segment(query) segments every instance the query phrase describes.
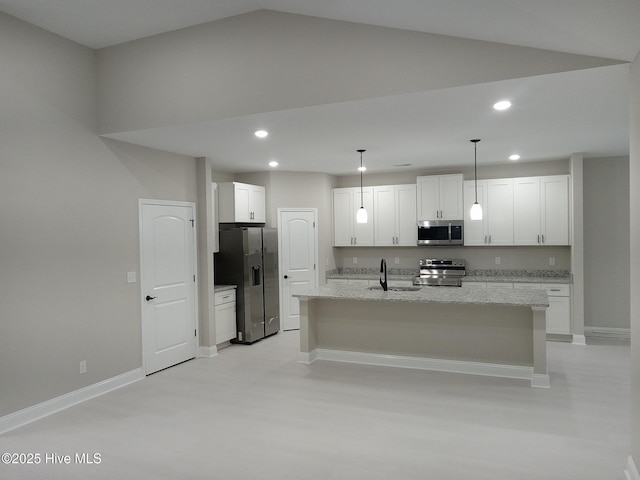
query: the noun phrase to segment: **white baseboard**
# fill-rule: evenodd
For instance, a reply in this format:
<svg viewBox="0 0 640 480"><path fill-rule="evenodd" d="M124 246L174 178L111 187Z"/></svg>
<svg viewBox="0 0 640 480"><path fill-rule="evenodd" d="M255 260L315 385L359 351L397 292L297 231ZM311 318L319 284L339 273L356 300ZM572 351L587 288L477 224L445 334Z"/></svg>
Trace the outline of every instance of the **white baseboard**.
<svg viewBox="0 0 640 480"><path fill-rule="evenodd" d="M533 367L518 366L453 360L391 355L323 349L316 349L308 354L300 353L300 363L312 363L316 360L323 360L372 365L428 370L444 372L529 380L532 387L545 388L550 388L550 380L548 375L534 374Z"/></svg>
<svg viewBox="0 0 640 480"><path fill-rule="evenodd" d="M583 335L573 334L573 339L571 343L574 345L577 345L586 346L586 339L585 335Z"/></svg>
<svg viewBox="0 0 640 480"><path fill-rule="evenodd" d="M205 346L200 346L198 350L198 357L204 357L209 358L217 356L218 354L217 346L213 346L209 347Z"/></svg>
<svg viewBox="0 0 640 480"><path fill-rule="evenodd" d="M142 367L63 395L2 417L0 417L0 434L4 433L75 405L104 394L145 378Z"/></svg>
<svg viewBox="0 0 640 480"><path fill-rule="evenodd" d="M298 363L306 364L310 364L317 360L318 358L317 354L317 350L313 350L312 352L300 352L299 354Z"/></svg>
<svg viewBox="0 0 640 480"><path fill-rule="evenodd" d="M627 468L624 473L627 480L640 480L640 474L638 470L635 465L633 458L629 455L627 462Z"/></svg>
<svg viewBox="0 0 640 480"><path fill-rule="evenodd" d="M584 327L585 335L589 337L600 338L615 340L626 341L630 341L630 329L624 328L593 327Z"/></svg>

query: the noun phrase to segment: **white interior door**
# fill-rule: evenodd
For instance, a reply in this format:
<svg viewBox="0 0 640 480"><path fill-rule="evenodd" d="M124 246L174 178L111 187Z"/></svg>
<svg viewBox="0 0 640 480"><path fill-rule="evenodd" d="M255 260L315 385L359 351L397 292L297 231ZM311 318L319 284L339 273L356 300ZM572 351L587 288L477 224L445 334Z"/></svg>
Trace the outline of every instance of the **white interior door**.
<svg viewBox="0 0 640 480"><path fill-rule="evenodd" d="M141 279L143 353L145 374L149 374L195 357L196 355L197 324L195 268L195 204L177 204L169 202L163 204L140 200Z"/></svg>
<svg viewBox="0 0 640 480"><path fill-rule="evenodd" d="M317 209L278 209L278 224L280 248L280 269L281 279L280 298L282 325L283 330L300 329L299 306L298 298L291 296L300 293L310 288L314 288L318 283L317 264L317 233L316 229Z"/></svg>

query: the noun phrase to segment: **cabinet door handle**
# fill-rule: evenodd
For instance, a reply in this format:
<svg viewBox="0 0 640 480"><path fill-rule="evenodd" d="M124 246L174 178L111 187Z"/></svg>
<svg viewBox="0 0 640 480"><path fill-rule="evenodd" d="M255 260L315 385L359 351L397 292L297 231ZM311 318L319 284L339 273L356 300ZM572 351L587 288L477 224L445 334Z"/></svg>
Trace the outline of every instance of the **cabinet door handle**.
<svg viewBox="0 0 640 480"><path fill-rule="evenodd" d="M493 243L492 242L492 237L493 236L489 235L489 244Z"/></svg>
<svg viewBox="0 0 640 480"><path fill-rule="evenodd" d="M487 242L488 239L486 234L484 237L484 242L485 244L489 242Z"/></svg>
<svg viewBox="0 0 640 480"><path fill-rule="evenodd" d="M537 242L539 245L540 241L540 234L538 234L537 238Z"/></svg>
<svg viewBox="0 0 640 480"><path fill-rule="evenodd" d="M541 235L542 242L544 245L545 241L544 238L544 234Z"/></svg>

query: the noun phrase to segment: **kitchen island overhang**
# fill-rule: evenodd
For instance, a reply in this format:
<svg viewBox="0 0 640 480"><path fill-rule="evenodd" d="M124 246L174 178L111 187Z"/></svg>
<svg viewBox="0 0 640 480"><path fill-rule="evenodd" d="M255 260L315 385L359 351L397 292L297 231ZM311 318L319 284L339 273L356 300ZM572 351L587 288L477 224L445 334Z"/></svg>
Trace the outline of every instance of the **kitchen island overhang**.
<svg viewBox="0 0 640 480"><path fill-rule="evenodd" d="M386 291L371 289L361 285L325 285L296 296L300 303L300 363L310 364L317 360L328 360L513 378L530 380L532 387L550 388L546 354L546 310L549 304L546 290L531 290L477 289L461 287L424 287L416 291Z"/></svg>

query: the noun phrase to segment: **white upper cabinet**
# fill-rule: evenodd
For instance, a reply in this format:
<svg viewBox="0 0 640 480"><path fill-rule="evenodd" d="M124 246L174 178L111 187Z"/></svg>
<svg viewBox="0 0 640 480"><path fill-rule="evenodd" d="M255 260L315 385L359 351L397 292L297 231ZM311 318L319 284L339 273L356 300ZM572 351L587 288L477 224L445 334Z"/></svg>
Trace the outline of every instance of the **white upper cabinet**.
<svg viewBox="0 0 640 480"><path fill-rule="evenodd" d="M227 182L219 184L219 190L218 194L219 204L219 222L226 223L266 223L265 192L265 187L237 182Z"/></svg>
<svg viewBox="0 0 640 480"><path fill-rule="evenodd" d="M505 179L497 179L487 180L487 223L488 245L514 245L514 236L513 232L514 226L513 184L513 179L507 178Z"/></svg>
<svg viewBox="0 0 640 480"><path fill-rule="evenodd" d="M369 187L362 188L362 198L363 204L368 214L368 223L359 225L356 221L356 214L361 204L361 190L358 186L353 188L341 188L333 189L333 222L334 246L374 246L373 188Z"/></svg>
<svg viewBox="0 0 640 480"><path fill-rule="evenodd" d="M464 242L465 246L484 245L491 245L498 246L513 245L513 179L478 180L478 202L481 206L483 211L483 220L470 220L470 210L475 200L475 181L464 181Z"/></svg>
<svg viewBox="0 0 640 480"><path fill-rule="evenodd" d="M518 178L514 179L514 245L569 245L569 175L557 175L555 176L533 177Z"/></svg>
<svg viewBox="0 0 640 480"><path fill-rule="evenodd" d="M373 187L374 203L373 211L374 241L375 246L417 246L416 186L416 185L400 185L378 186Z"/></svg>
<svg viewBox="0 0 640 480"><path fill-rule="evenodd" d="M569 183L569 179L568 175L558 175L541 177L541 234L544 245L570 245Z"/></svg>
<svg viewBox="0 0 640 480"><path fill-rule="evenodd" d="M463 178L462 174L452 174L448 175L426 176L417 177L417 220L434 220L438 219L447 220L458 220L463 219Z"/></svg>

